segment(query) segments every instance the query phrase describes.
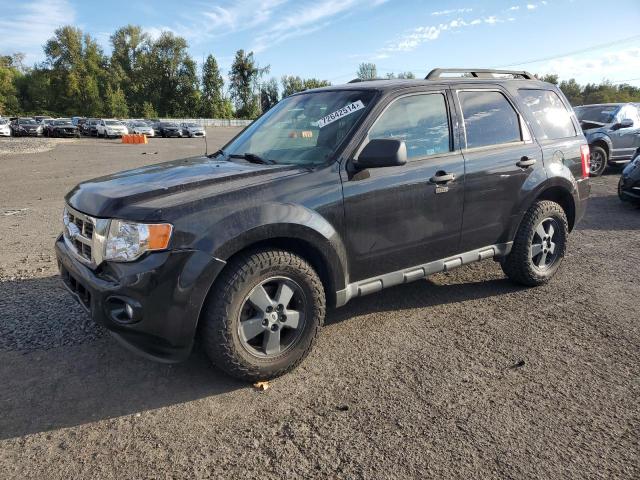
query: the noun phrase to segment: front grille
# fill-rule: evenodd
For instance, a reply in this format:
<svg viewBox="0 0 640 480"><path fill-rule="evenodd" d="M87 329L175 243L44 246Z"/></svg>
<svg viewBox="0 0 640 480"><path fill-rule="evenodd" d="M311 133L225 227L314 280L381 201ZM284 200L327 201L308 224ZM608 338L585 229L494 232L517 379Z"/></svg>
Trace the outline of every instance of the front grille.
<svg viewBox="0 0 640 480"><path fill-rule="evenodd" d="M65 225L68 225L64 232L65 238L72 246L78 256L89 262L93 262L92 252L93 238L95 226L95 219L67 208L65 215ZM77 230L69 227L72 224L76 226Z"/></svg>

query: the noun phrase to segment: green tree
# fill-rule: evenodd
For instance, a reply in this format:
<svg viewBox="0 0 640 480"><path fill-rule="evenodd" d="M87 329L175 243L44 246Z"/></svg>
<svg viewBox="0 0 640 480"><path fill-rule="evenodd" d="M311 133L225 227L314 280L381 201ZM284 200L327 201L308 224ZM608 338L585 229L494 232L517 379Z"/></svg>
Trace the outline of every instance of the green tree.
<svg viewBox="0 0 640 480"><path fill-rule="evenodd" d="M286 75L281 78L281 82L283 89L283 98L284 98L298 92L310 89L323 87L332 85L328 80L319 80L314 78L304 79L298 76L286 76Z"/></svg>
<svg viewBox="0 0 640 480"><path fill-rule="evenodd" d="M142 113L143 118L148 119L153 119L158 118L158 116L157 112L151 103L147 101L144 101L142 107L141 113Z"/></svg>
<svg viewBox="0 0 640 480"><path fill-rule="evenodd" d="M196 62L191 58L187 56L182 62L178 71L176 87L176 93L172 110L173 114L178 117L195 117L199 115L200 107L201 95L199 87L199 81Z"/></svg>
<svg viewBox="0 0 640 480"><path fill-rule="evenodd" d="M108 86L105 97L105 109L108 116L119 118L125 118L129 116L129 108L128 108L125 96L122 90L118 86L115 90Z"/></svg>
<svg viewBox="0 0 640 480"><path fill-rule="evenodd" d="M416 78L414 73L410 71L406 71L408 72L402 72L397 75L397 76L392 72L387 74L386 77L388 79L396 79L394 78L403 79L414 79Z"/></svg>
<svg viewBox="0 0 640 480"><path fill-rule="evenodd" d="M261 68L255 60L253 52L246 53L241 49L236 52L234 61L229 72L230 80L230 90L231 98L235 105L236 113L239 118L255 118L259 116L261 107L258 89L259 82L263 76L269 72L269 66Z"/></svg>
<svg viewBox="0 0 640 480"><path fill-rule="evenodd" d="M573 78L568 80L564 80L560 82L559 87L564 94L567 98L571 105L576 106L582 104L582 90L580 85Z"/></svg>
<svg viewBox="0 0 640 480"><path fill-rule="evenodd" d="M16 63L16 56L0 56L0 115L9 115L19 113L20 107L18 97L18 90L17 85L22 75L20 68Z"/></svg>
<svg viewBox="0 0 640 480"><path fill-rule="evenodd" d="M357 78L361 80L373 80L377 78L377 69L375 63L361 63L356 74Z"/></svg>
<svg viewBox="0 0 640 480"><path fill-rule="evenodd" d="M201 110L201 115L205 118L223 118L225 112L224 101L225 101L223 93L224 82L214 55L208 55L202 69L202 87Z"/></svg>
<svg viewBox="0 0 640 480"><path fill-rule="evenodd" d="M136 113L141 113L144 100L144 90L145 80L142 69L142 58L147 55L150 47L150 37L142 31L142 27L135 25L127 25L116 30L110 38L112 49L110 61L110 82L122 88L128 105Z"/></svg>
<svg viewBox="0 0 640 480"><path fill-rule="evenodd" d="M276 104L279 100L279 96L278 83L276 79L272 77L269 81L265 82L261 85L260 93L261 105L262 112L266 112Z"/></svg>

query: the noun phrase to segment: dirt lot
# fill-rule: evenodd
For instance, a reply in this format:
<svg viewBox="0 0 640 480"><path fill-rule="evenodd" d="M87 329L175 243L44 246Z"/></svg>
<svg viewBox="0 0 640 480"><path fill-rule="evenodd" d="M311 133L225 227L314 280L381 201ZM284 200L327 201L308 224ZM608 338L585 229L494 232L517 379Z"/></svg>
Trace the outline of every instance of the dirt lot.
<svg viewBox="0 0 640 480"><path fill-rule="evenodd" d="M0 477L21 479L118 478L544 478L640 478L640 383L640 210L619 202L615 193L617 172L593 181L593 195L586 218L571 237L567 258L552 284L538 289L521 289L505 280L497 264L488 261L355 301L328 315L327 325L313 353L298 370L273 382L265 393L213 371L199 350L184 364L166 366L133 356L90 322L57 281L52 245L59 228L64 193L80 180L106 173L202 152L202 140L151 140L150 145L121 145L114 141L85 139L60 142L46 153L0 155L0 415ZM209 132L209 151L218 147L234 130L216 129Z"/></svg>

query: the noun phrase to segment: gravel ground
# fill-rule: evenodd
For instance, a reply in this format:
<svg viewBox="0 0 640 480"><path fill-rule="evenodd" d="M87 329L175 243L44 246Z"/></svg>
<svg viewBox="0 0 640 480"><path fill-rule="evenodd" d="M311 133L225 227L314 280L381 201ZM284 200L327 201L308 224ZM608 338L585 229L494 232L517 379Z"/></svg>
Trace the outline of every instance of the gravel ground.
<svg viewBox="0 0 640 480"><path fill-rule="evenodd" d="M31 154L45 152L51 150L60 143L69 143L75 141L72 139L33 137L20 138L12 137L0 137L0 155Z"/></svg>
<svg viewBox="0 0 640 480"><path fill-rule="evenodd" d="M48 152L30 155L0 155L0 243L0 413L0 476L7 479L130 478L542 478L640 478L640 383L640 273L640 210L618 201L615 191L617 171L595 180L587 216L571 236L567 259L550 285L527 290L508 283L496 263L488 261L360 299L328 314L327 324L313 352L298 370L277 380L264 393L214 371L200 350L182 365L162 365L138 357L121 348L109 335L94 327L58 283L51 245L59 228L63 194L83 178L202 152L202 140L151 140L149 145L122 145L114 141L85 139L61 143ZM235 132L234 128L209 130L210 151Z"/></svg>

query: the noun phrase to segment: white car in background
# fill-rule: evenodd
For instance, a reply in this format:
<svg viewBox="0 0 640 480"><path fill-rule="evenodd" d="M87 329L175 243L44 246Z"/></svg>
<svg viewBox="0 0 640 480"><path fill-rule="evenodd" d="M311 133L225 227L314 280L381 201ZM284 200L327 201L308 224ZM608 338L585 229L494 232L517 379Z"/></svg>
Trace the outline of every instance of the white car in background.
<svg viewBox="0 0 640 480"><path fill-rule="evenodd" d="M11 136L11 132L9 124L9 120L7 119L0 118L0 136L7 136L7 137Z"/></svg>
<svg viewBox="0 0 640 480"><path fill-rule="evenodd" d="M205 129L200 124L190 122L186 122L181 124L182 131L182 135L192 138L193 137L205 137L206 133Z"/></svg>
<svg viewBox="0 0 640 480"><path fill-rule="evenodd" d="M120 137L123 135L127 135L129 132L127 128L121 121L113 119L101 119L97 125L97 136L106 138L115 137Z"/></svg>
<svg viewBox="0 0 640 480"><path fill-rule="evenodd" d="M130 133L139 134L143 134L149 137L154 137L155 135L154 129L151 126L144 122L138 121L134 121L129 124L129 129Z"/></svg>

